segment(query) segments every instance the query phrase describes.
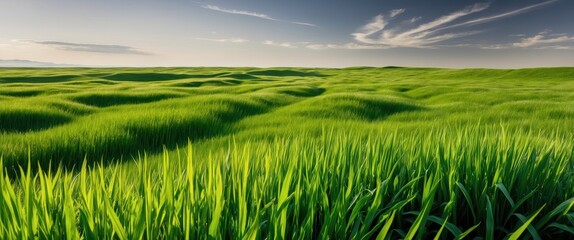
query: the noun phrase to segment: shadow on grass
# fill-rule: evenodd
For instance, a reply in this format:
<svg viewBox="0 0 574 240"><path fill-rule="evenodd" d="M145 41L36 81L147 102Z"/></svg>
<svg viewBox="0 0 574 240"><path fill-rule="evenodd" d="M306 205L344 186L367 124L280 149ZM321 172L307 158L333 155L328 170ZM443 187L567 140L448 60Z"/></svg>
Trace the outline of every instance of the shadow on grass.
<svg viewBox="0 0 574 240"><path fill-rule="evenodd" d="M117 73L119 74L114 74L106 76L101 76L102 79L118 81L143 81L141 82L150 81L173 80L183 79L190 78L212 78L220 76L227 73L205 74L180 74L158 73Z"/></svg>
<svg viewBox="0 0 574 240"><path fill-rule="evenodd" d="M356 94L333 94L322 97L313 99L308 102L304 102L305 105L290 110L292 114L306 117L317 118L342 119L352 119L368 121L375 121L382 120L392 115L404 112L423 110L423 107L398 99L375 96Z"/></svg>
<svg viewBox="0 0 574 240"><path fill-rule="evenodd" d="M230 74L222 75L222 77L226 77L241 80L255 80L260 79L259 77L248 74L232 73L234 74Z"/></svg>
<svg viewBox="0 0 574 240"><path fill-rule="evenodd" d="M24 109L17 109L0 112L0 132L16 132L23 133L25 132L42 130L68 123L72 120L72 117L62 113L45 110L40 111Z"/></svg>
<svg viewBox="0 0 574 240"><path fill-rule="evenodd" d="M302 86L298 87L279 88L276 93L288 94L293 96L302 97L313 97L318 96L324 93L326 90L325 88L314 86Z"/></svg>
<svg viewBox="0 0 574 240"><path fill-rule="evenodd" d="M261 76L282 77L323 77L327 76L327 75L316 72L311 72L295 70L275 70L272 69L268 70L261 70L251 71L247 73L251 75Z"/></svg>
<svg viewBox="0 0 574 240"><path fill-rule="evenodd" d="M212 80L198 81L180 82L172 84L171 85L171 86L182 87L191 87L212 86L227 86L238 85L242 83L242 81L238 80L228 79L230 80Z"/></svg>
<svg viewBox="0 0 574 240"><path fill-rule="evenodd" d="M265 113L273 108L263 102L250 99L237 99L230 97L216 98L200 103L192 104L188 107L184 104L169 108L169 104L158 104L151 108L138 110L126 108L121 114L105 115L100 117L92 115L71 127L53 129L43 132L28 139L24 138L19 140L27 143L18 145L17 150L4 156L4 164L10 176L17 178L20 166L27 167L28 151L24 145L31 146L30 158L32 171L37 171L39 167L44 170L53 171L59 167L71 171L78 170L85 160L89 165L100 164L107 165L120 161L131 160L130 156L134 156L144 151L148 154L160 153L164 147L171 148L184 145L190 140L195 141L228 134L233 123L249 116ZM202 105L205 110L201 114L192 110Z"/></svg>
<svg viewBox="0 0 574 240"><path fill-rule="evenodd" d="M133 104L138 104L154 102L167 99L181 97L186 95L178 94L161 93L155 94L119 94L111 93L109 94L89 94L72 97L71 99L80 103L92 106L101 107L106 107L118 105Z"/></svg>
<svg viewBox="0 0 574 240"><path fill-rule="evenodd" d="M38 90L22 90L18 91L0 91L0 95L6 96L19 97L31 97L40 95L44 93L46 91Z"/></svg>
<svg viewBox="0 0 574 240"><path fill-rule="evenodd" d="M60 75L58 76L37 76L29 77L31 76L15 77L0 77L0 83L52 83L69 81L77 77L76 75Z"/></svg>

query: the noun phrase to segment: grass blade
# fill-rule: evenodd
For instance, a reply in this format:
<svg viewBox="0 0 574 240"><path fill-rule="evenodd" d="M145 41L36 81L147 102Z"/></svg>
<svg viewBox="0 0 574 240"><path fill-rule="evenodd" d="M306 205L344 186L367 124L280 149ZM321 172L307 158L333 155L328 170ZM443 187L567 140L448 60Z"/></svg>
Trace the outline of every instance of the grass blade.
<svg viewBox="0 0 574 240"><path fill-rule="evenodd" d="M510 235L508 240L516 240L520 237L530 224L535 218L542 210L545 206L543 206L536 212L519 227L515 232Z"/></svg>
<svg viewBox="0 0 574 240"><path fill-rule="evenodd" d="M486 224L486 240L493 240L494 238L494 233L495 223L493 210L491 202L489 198L487 196L487 202L486 211L487 215Z"/></svg>

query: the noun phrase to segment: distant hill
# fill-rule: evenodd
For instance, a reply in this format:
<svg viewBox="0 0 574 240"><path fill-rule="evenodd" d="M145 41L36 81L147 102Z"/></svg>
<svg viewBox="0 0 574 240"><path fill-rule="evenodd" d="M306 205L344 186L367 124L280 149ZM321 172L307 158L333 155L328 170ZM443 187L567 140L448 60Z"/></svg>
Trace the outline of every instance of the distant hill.
<svg viewBox="0 0 574 240"><path fill-rule="evenodd" d="M43 62L24 60L20 60L16 59L12 60L4 60L0 59L0 67L78 67L79 65L66 64L62 64L47 62Z"/></svg>

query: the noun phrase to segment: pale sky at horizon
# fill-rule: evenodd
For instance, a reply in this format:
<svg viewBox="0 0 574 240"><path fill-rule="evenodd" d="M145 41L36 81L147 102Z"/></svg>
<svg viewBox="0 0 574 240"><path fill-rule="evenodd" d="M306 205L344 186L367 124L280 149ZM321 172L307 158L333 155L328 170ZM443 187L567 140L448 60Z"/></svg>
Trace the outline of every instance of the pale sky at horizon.
<svg viewBox="0 0 574 240"><path fill-rule="evenodd" d="M302 0L286 1L241 0L231 1L141 0L137 1L121 0L21 0L23 1L0 1L0 60L20 60L92 66L249 66L260 67L283 66L318 67L385 66L469 67L510 68L564 66L574 66L574 1L564 0L484 1L364 0L360 1L328 0L306 1Z"/></svg>

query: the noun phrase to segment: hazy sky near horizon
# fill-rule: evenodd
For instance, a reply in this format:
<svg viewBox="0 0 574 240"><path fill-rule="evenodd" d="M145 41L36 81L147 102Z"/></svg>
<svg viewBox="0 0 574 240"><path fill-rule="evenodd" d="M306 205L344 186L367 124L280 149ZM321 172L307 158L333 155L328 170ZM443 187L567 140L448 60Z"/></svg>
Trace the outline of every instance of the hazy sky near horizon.
<svg viewBox="0 0 574 240"><path fill-rule="evenodd" d="M230 1L214 0L195 1L181 0L21 0L0 2L0 60L16 59L33 61L96 66L291 66L314 67L379 66L480 67L508 68L554 66L574 66L574 0L526 0L518 1L504 0L476 1L444 0L433 1L423 0L295 0L287 1L239 0Z"/></svg>

